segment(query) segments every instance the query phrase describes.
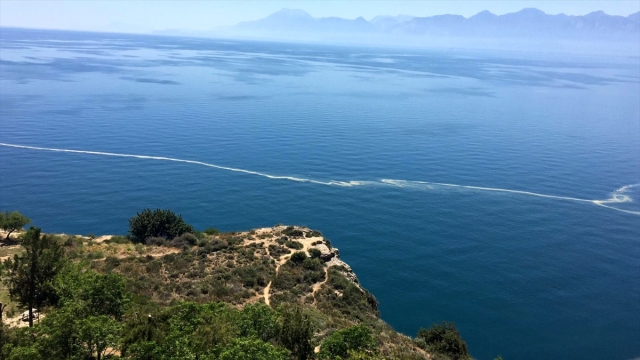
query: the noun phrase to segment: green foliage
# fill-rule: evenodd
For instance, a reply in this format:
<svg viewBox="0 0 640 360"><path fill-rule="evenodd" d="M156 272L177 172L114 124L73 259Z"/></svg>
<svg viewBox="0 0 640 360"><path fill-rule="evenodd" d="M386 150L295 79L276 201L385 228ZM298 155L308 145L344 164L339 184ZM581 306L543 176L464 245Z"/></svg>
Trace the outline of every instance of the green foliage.
<svg viewBox="0 0 640 360"><path fill-rule="evenodd" d="M128 238L124 236L112 236L111 238L103 241L103 243L108 244L127 244L131 243L131 240Z"/></svg>
<svg viewBox="0 0 640 360"><path fill-rule="evenodd" d="M311 285L324 280L325 278L324 263L317 259L308 258L304 252L300 251L292 254L290 260L280 267L273 285L274 289L285 290L288 292L288 296L277 298L277 303L282 301L289 302L294 300L291 296L298 297L311 291Z"/></svg>
<svg viewBox="0 0 640 360"><path fill-rule="evenodd" d="M288 308L283 310L283 317L282 328L279 337L279 341L284 347L290 351L293 359L304 360L312 358L314 353L313 347L311 341L313 334L313 328L309 316L305 315L299 307Z"/></svg>
<svg viewBox="0 0 640 360"><path fill-rule="evenodd" d="M301 264L307 257L306 253L301 251L297 251L299 252L294 252L291 256L290 260L294 263L297 264Z"/></svg>
<svg viewBox="0 0 640 360"><path fill-rule="evenodd" d="M309 270L316 272L322 272L322 271L324 267L324 263L318 259L306 258L302 263L304 269ZM312 282L317 282L318 278L317 280Z"/></svg>
<svg viewBox="0 0 640 360"><path fill-rule="evenodd" d="M308 251L311 258L319 258L322 254L320 250L316 248L310 248L309 251Z"/></svg>
<svg viewBox="0 0 640 360"><path fill-rule="evenodd" d="M302 249L304 247L303 244L297 241L288 241L284 244L289 248L290 248L298 250Z"/></svg>
<svg viewBox="0 0 640 360"><path fill-rule="evenodd" d="M222 351L217 359L222 360L252 359L253 360L286 360L289 358L286 350L278 348L257 338L246 338L244 339L236 339L222 349Z"/></svg>
<svg viewBox="0 0 640 360"><path fill-rule="evenodd" d="M129 232L134 242L143 242L149 237L161 237L165 239L172 239L186 233L191 233L195 231L192 226L185 223L181 216L174 213L170 210L165 210L157 209L153 211L149 209L145 209L129 220Z"/></svg>
<svg viewBox="0 0 640 360"><path fill-rule="evenodd" d="M364 321L370 318L379 316L378 305L377 301L373 295L366 290L362 289L346 278L343 272L345 268L333 266L328 269L328 277L326 285L317 297L321 309L326 309L331 308L339 311L348 318L359 321Z"/></svg>
<svg viewBox="0 0 640 360"><path fill-rule="evenodd" d="M197 237L191 233L187 232L183 234L174 238L168 243L170 246L178 248L182 248L186 246L189 247L197 245L199 241Z"/></svg>
<svg viewBox="0 0 640 360"><path fill-rule="evenodd" d="M72 306L86 316L97 316L104 315L118 320L122 318L127 305L129 302L129 297L125 290L125 280L121 275L114 273L100 274L94 271L87 270L80 264L68 264L60 273L55 280L55 289L60 298L60 304L63 306Z"/></svg>
<svg viewBox="0 0 640 360"><path fill-rule="evenodd" d="M349 352L363 354L374 355L376 352L377 343L370 329L364 325L355 325L335 332L323 341L319 355L319 359L351 359Z"/></svg>
<svg viewBox="0 0 640 360"><path fill-rule="evenodd" d="M103 315L99 316L91 316L81 321L80 324L78 338L83 347L86 351L86 356L91 357L93 353L97 354L97 359L99 360L109 353L113 353L115 348L118 344L120 337L120 331L121 327L120 323L106 316Z"/></svg>
<svg viewBox="0 0 640 360"><path fill-rule="evenodd" d="M8 274L5 283L9 289L10 297L22 306L27 306L29 311L29 326L33 326L32 309L47 305L54 305L58 299L53 283L54 278L64 265L64 250L55 239L47 235L41 236L41 229L31 227L23 237L20 244L25 248L25 252L21 254L15 254L13 259L9 259L4 263Z"/></svg>
<svg viewBox="0 0 640 360"><path fill-rule="evenodd" d="M462 339L459 332L453 323L444 322L441 324L435 324L428 329L421 328L418 332L416 339L418 346L431 353L444 355L453 360L466 360L471 358L468 352L466 343Z"/></svg>
<svg viewBox="0 0 640 360"><path fill-rule="evenodd" d="M7 233L5 240L9 238L10 234L15 231L21 230L21 229L32 221L29 218L23 215L16 211L11 212L7 211L4 213L0 213L0 228Z"/></svg>
<svg viewBox="0 0 640 360"><path fill-rule="evenodd" d="M218 229L211 227L208 228L203 231L204 235L205 234L213 236L214 235L220 234L220 231Z"/></svg>
<svg viewBox="0 0 640 360"><path fill-rule="evenodd" d="M256 337L266 342L276 339L281 330L281 326L278 320L279 316L277 312L266 305L258 303L259 304L249 305L245 306L238 321L241 336L248 337Z"/></svg>
<svg viewBox="0 0 640 360"><path fill-rule="evenodd" d="M292 226L290 226L282 230L282 234L286 235L290 237L303 237L304 233L300 230L296 229Z"/></svg>

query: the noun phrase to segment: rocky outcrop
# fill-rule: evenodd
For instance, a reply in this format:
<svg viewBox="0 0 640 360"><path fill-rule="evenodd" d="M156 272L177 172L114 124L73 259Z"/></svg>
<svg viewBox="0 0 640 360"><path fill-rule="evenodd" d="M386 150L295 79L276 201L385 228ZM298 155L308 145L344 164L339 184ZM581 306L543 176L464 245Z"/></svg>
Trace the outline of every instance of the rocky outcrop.
<svg viewBox="0 0 640 360"><path fill-rule="evenodd" d="M320 257L324 262L328 262L334 258L340 257L339 256L339 250L336 248L332 248L330 249L324 242L320 244L315 245L311 248L315 248L318 249L321 253Z"/></svg>

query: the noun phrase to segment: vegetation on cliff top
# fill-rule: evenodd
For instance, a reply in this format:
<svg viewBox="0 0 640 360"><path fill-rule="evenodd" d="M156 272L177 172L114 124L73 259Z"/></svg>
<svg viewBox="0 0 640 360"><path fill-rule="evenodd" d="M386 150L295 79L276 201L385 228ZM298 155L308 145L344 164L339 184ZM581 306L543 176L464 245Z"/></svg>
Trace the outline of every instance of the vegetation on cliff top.
<svg viewBox="0 0 640 360"><path fill-rule="evenodd" d="M212 228L199 233L170 210L146 210L130 219L130 233L127 237L117 236L89 237L41 234L39 229L33 228L19 236L20 245L2 263L2 278L11 301L0 331L0 359L244 359L470 359L466 345L453 325L445 323L429 329L421 329L416 340L398 333L380 319L375 297L361 286L348 265L340 260L337 252L320 232L303 227L279 226L243 232L221 233ZM33 315L19 313L33 308Z"/></svg>

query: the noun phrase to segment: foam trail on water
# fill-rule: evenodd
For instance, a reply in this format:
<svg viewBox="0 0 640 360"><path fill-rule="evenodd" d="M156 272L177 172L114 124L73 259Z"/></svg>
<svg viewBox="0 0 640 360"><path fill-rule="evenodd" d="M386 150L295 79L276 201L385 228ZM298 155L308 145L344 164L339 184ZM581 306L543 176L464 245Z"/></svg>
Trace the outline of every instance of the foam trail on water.
<svg viewBox="0 0 640 360"><path fill-rule="evenodd" d="M381 182L387 185L399 187L434 190L437 187L444 187L482 191L509 193L553 199L589 203L625 213L636 215L640 215L640 211L634 211L617 208L607 204L626 203L633 202L632 198L625 194L629 189L640 186L639 184L626 185L614 191L610 198L602 200L594 200L571 197L551 195L525 191L497 188L484 187L464 185L444 183L416 181L397 180L391 179L382 179Z"/></svg>
<svg viewBox="0 0 640 360"><path fill-rule="evenodd" d="M379 185L427 190L432 190L438 187L443 187L483 191L508 193L559 200L588 203L629 214L640 215L640 211L634 211L617 208L609 204L626 203L633 202L632 198L625 194L629 189L640 186L639 184L626 185L614 191L610 198L602 200L594 200L571 197L544 194L526 191L465 185L432 182L385 179L378 181L341 181L331 180L325 181L288 176L274 175L255 171L219 165L193 160L156 156L116 153L80 150L39 147L5 143L0 143L0 146L32 150L58 152L83 154L118 157L177 162L204 166L218 169L259 176L271 179L284 180L330 186L339 186L346 187Z"/></svg>
<svg viewBox="0 0 640 360"><path fill-rule="evenodd" d="M364 185L360 182L354 181L347 182L330 180L331 181L324 181L286 176L273 175L249 170L218 165L199 161L174 158L155 156L115 153L80 150L52 148L38 147L13 144L4 143L0 143L0 146L43 151L61 152L96 155L118 157L134 158L141 159L166 161L186 163L210 167L218 169L265 177L271 179L279 179L300 182L304 182L322 185L335 186L351 186Z"/></svg>

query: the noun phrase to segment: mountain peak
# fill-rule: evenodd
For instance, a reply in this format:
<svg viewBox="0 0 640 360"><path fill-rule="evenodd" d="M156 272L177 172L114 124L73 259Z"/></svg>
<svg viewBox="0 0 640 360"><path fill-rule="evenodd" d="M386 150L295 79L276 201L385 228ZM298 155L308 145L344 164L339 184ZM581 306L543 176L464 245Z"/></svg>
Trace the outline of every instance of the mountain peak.
<svg viewBox="0 0 640 360"><path fill-rule="evenodd" d="M545 15L547 14L543 11L536 8L523 8L523 9L517 12L517 13L521 14L534 15Z"/></svg>
<svg viewBox="0 0 640 360"><path fill-rule="evenodd" d="M480 12L475 15L471 16L470 19L474 18L475 19L484 19L497 18L498 16L494 14L487 10L485 10Z"/></svg>
<svg viewBox="0 0 640 360"><path fill-rule="evenodd" d="M587 17L599 17L608 16L604 11L600 10L599 11L595 11L590 13L584 16Z"/></svg>
<svg viewBox="0 0 640 360"><path fill-rule="evenodd" d="M269 17L290 18L311 19L313 18L310 14L303 10L299 9L296 9L284 8L270 15Z"/></svg>

